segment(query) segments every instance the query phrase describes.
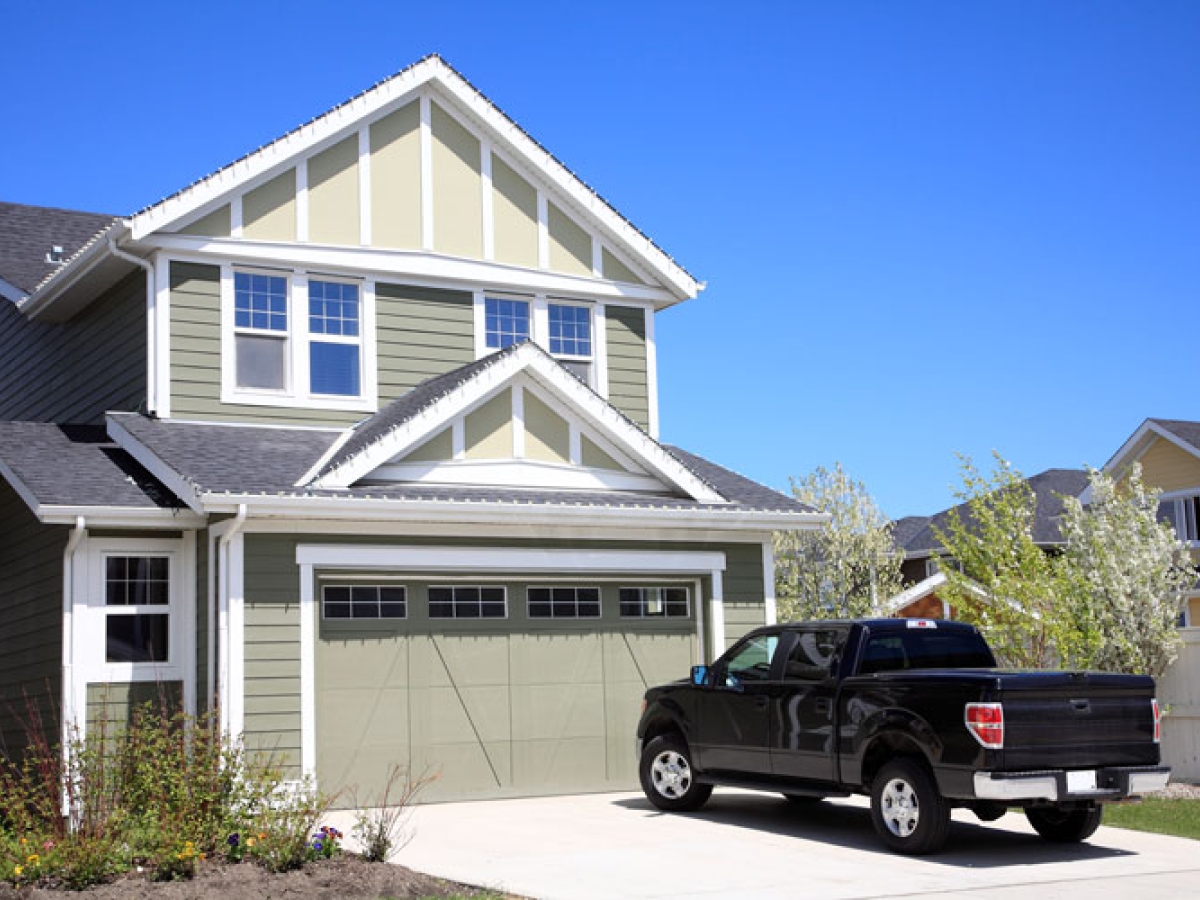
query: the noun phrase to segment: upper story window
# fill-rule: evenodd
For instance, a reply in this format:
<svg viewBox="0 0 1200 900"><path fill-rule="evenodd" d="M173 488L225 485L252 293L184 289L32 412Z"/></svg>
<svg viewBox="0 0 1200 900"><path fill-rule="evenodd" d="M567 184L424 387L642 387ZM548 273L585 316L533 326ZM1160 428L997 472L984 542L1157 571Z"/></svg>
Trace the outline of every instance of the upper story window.
<svg viewBox="0 0 1200 900"><path fill-rule="evenodd" d="M530 338L530 306L529 301L488 297L485 301L486 331L486 346L490 349L502 349Z"/></svg>
<svg viewBox="0 0 1200 900"><path fill-rule="evenodd" d="M548 343L551 354L559 358L564 365L586 383L591 383L592 342L591 311L585 306L550 303L548 307L548 322L549 328Z"/></svg>
<svg viewBox="0 0 1200 900"><path fill-rule="evenodd" d="M240 271L233 271L229 280L231 290L225 301L233 308L225 323L222 398L224 402L370 411L375 408L371 315L373 294L360 282L292 273Z"/></svg>
<svg viewBox="0 0 1200 900"><path fill-rule="evenodd" d="M1179 539L1191 543L1200 542L1200 494L1193 494L1165 499L1159 504L1158 515L1159 520L1168 522L1173 526Z"/></svg>

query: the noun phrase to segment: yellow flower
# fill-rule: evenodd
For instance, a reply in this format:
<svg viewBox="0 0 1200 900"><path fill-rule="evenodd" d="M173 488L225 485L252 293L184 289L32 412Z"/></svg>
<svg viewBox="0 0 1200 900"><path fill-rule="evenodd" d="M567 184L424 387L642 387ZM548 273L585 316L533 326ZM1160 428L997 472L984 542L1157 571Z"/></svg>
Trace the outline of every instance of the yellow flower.
<svg viewBox="0 0 1200 900"><path fill-rule="evenodd" d="M18 865L14 869L14 876L19 877L23 874L23 867Z"/></svg>
<svg viewBox="0 0 1200 900"><path fill-rule="evenodd" d="M256 839L253 837L249 837L246 842L248 847L254 847L256 843Z"/></svg>
<svg viewBox="0 0 1200 900"><path fill-rule="evenodd" d="M39 857L37 854L33 854L27 857L27 862L34 865L38 865Z"/></svg>
<svg viewBox="0 0 1200 900"><path fill-rule="evenodd" d="M204 853L200 853L199 856L199 860L203 862L206 858L206 854Z"/></svg>
<svg viewBox="0 0 1200 900"><path fill-rule="evenodd" d="M21 837L23 838L20 838L20 845L24 847L27 843L27 839L25 837Z"/></svg>
<svg viewBox="0 0 1200 900"><path fill-rule="evenodd" d="M262 840L266 839L266 835L265 832L260 832L258 835L258 840Z"/></svg>

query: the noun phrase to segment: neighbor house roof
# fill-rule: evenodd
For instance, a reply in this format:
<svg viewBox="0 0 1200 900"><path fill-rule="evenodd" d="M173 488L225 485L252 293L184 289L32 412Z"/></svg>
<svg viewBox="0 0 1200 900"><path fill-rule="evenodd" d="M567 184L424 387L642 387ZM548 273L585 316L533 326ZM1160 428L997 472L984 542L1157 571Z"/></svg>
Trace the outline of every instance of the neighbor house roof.
<svg viewBox="0 0 1200 900"><path fill-rule="evenodd" d="M6 202L0 202L0 278L27 295L42 281L61 267L61 263L50 262L47 257L55 246L62 248L61 260L71 257L91 238L115 220L111 215Z"/></svg>
<svg viewBox="0 0 1200 900"><path fill-rule="evenodd" d="M0 422L0 474L26 502L35 514L44 519L59 510L66 516L94 511L138 513L182 510L183 505L176 496L109 438L102 426L23 422Z"/></svg>
<svg viewBox="0 0 1200 900"><path fill-rule="evenodd" d="M1051 546L1061 543L1059 523L1063 510L1062 495L1078 497L1088 485L1088 475L1085 470L1069 469L1050 469L1026 479L1037 501L1032 532L1036 544ZM927 556L942 550L935 534L935 528L946 531L952 514L956 512L969 527L972 520L968 504L964 503L926 518L923 525L917 528L915 520L923 517L909 517L900 521L909 523L902 532L893 532L896 544L909 557ZM906 536L905 541L898 540L901 534Z"/></svg>
<svg viewBox="0 0 1200 900"><path fill-rule="evenodd" d="M1152 418L1147 420L1158 426L1184 442L1192 448L1192 452L1200 456L1200 422L1181 420Z"/></svg>

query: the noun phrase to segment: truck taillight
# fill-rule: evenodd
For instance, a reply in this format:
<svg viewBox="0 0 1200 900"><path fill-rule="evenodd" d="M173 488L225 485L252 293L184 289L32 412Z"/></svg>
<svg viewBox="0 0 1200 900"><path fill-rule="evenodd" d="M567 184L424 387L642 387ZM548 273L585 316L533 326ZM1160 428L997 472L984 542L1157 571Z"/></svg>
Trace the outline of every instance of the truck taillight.
<svg viewBox="0 0 1200 900"><path fill-rule="evenodd" d="M1152 699L1153 725L1153 739L1154 743L1160 743L1162 727L1161 718L1161 713L1157 699Z"/></svg>
<svg viewBox="0 0 1200 900"><path fill-rule="evenodd" d="M1004 721L1002 703L967 703L965 713L965 723L968 730L983 747L989 749L1002 749L1004 744Z"/></svg>

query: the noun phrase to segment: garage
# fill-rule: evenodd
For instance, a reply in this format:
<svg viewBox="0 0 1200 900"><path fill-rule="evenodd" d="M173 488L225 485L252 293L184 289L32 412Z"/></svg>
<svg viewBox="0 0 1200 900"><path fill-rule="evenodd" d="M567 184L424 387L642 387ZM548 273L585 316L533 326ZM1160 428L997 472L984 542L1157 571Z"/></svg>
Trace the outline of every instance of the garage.
<svg viewBox="0 0 1200 900"><path fill-rule="evenodd" d="M349 805L355 785L360 803L371 802L393 762L439 776L422 795L425 800L474 799L627 789L636 785L633 736L644 690L650 685L687 676L690 666L700 660L701 577L595 574L413 574L404 572L317 569L313 572L315 769L321 789L347 791L338 805Z"/></svg>

